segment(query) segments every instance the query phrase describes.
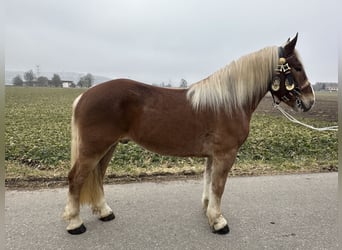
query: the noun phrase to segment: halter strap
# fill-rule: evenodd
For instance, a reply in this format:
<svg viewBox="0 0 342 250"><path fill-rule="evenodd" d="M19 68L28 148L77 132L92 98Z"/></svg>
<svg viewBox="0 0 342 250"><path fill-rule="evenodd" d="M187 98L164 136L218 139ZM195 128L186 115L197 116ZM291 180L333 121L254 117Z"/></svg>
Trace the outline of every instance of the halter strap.
<svg viewBox="0 0 342 250"><path fill-rule="evenodd" d="M284 57L284 48L280 46L279 48L278 46L278 52L279 58Z"/></svg>

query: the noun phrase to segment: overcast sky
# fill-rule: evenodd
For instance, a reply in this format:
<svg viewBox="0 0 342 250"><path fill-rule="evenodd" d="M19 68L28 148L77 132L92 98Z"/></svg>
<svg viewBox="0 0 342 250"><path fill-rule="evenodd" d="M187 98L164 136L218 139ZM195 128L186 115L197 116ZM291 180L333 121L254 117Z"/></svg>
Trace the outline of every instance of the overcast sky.
<svg viewBox="0 0 342 250"><path fill-rule="evenodd" d="M182 77L190 83L200 80L241 56L268 46L281 45L290 37L299 32L298 48L309 79L314 83L319 81L337 82L338 42L338 31L341 24L338 10L339 0L308 1L292 0L280 1L271 0L253 1L239 0L235 1L223 0L94 0L7 0L6 5L6 29L5 34L6 70L35 70L35 65L40 65L40 71L65 72L87 72L112 78L125 77L149 83L172 82L178 84Z"/></svg>

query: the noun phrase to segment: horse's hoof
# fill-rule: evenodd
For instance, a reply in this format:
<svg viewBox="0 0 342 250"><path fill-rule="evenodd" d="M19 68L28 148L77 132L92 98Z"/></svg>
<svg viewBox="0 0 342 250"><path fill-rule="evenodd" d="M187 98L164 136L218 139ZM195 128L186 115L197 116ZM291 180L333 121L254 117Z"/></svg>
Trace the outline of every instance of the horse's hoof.
<svg viewBox="0 0 342 250"><path fill-rule="evenodd" d="M108 215L104 217L100 218L100 220L105 222L110 221L116 218L115 217L115 216L113 212Z"/></svg>
<svg viewBox="0 0 342 250"><path fill-rule="evenodd" d="M86 230L86 226L85 228L84 224L81 224L78 228L67 230L68 232L69 233L73 235L78 235L84 233Z"/></svg>
<svg viewBox="0 0 342 250"><path fill-rule="evenodd" d="M218 230L213 230L213 233L222 235L227 234L230 232L229 226L227 225L224 226L224 227Z"/></svg>

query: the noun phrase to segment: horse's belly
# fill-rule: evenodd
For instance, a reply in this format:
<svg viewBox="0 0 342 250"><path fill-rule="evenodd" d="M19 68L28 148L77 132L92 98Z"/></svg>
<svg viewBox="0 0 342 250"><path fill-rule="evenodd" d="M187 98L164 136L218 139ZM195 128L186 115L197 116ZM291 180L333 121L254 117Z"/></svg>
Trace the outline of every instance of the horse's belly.
<svg viewBox="0 0 342 250"><path fill-rule="evenodd" d="M200 157L204 157L209 155L209 153L206 149L206 143L202 141L195 137L188 136L190 135L185 135L182 133L174 134L166 131L162 134L157 135L155 134L149 134L147 133L141 136L130 138L134 141L141 146L148 150L159 154L166 155L184 157L191 156Z"/></svg>

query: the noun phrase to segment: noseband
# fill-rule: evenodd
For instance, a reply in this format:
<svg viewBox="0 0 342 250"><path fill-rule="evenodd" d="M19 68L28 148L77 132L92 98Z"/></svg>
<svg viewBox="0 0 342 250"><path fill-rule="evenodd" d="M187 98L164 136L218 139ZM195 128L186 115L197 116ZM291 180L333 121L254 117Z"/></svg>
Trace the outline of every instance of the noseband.
<svg viewBox="0 0 342 250"><path fill-rule="evenodd" d="M298 83L294 79L293 75L291 71L291 67L289 66L288 59L294 55L287 58L284 57L284 48L279 47L279 61L277 66L275 70L275 74L269 86L269 91L271 92L274 102L279 105L280 101L289 102L294 95L296 98L296 100L298 107L301 103L300 97L301 95L301 91L310 85L309 81L300 88ZM274 96L278 97L278 101L275 100Z"/></svg>

